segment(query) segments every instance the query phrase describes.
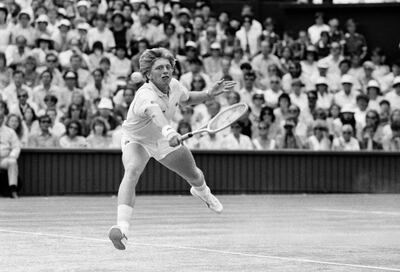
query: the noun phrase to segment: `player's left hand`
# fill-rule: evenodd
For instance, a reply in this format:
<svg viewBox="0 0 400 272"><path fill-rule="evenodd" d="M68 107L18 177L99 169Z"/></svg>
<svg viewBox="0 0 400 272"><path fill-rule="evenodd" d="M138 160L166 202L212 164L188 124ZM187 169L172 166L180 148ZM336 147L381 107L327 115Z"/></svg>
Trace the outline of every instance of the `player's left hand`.
<svg viewBox="0 0 400 272"><path fill-rule="evenodd" d="M224 92L232 90L232 89L236 84L236 82L234 81L226 81L223 79L221 79L221 80L215 83L213 87L209 90L208 94L213 97L218 95Z"/></svg>

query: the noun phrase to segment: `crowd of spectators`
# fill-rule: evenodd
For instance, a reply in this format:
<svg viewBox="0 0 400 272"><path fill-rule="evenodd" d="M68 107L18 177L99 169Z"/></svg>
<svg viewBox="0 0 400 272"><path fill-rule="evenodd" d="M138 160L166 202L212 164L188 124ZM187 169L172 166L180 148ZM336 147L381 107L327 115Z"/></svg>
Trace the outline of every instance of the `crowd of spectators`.
<svg viewBox="0 0 400 272"><path fill-rule="evenodd" d="M289 30L276 34L274 18L254 18L251 6L244 5L238 21L225 12L214 14L210 2L196 1L196 7L190 10L178 0L161 1L143 0L79 0L15 0L0 2L0 110L5 117L2 126L7 126L16 132L20 146L34 148L119 148L122 123L136 92L145 81L139 70L139 57L146 48L165 47L173 52L177 60L174 75L189 91L202 91L221 78L238 82L235 89L205 103L192 107L182 107L173 122L178 131L183 134L203 126L222 109L235 103L244 102L249 105L248 113L221 133L204 135L190 139L183 144L193 149L246 149L263 150L286 149L335 150L400 150L400 60L387 60L382 48L368 48L367 38L357 31L357 22L350 18L344 23L333 17L326 24L323 13L315 14L315 24L294 34Z"/></svg>

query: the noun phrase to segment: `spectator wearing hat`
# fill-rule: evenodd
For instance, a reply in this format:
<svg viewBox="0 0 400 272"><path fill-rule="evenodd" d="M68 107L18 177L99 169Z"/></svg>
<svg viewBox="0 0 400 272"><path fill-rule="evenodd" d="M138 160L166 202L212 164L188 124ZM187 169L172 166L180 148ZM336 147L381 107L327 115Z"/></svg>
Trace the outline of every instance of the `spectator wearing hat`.
<svg viewBox="0 0 400 272"><path fill-rule="evenodd" d="M231 131L228 135L224 136L226 137L222 140L221 147L222 149L247 150L251 150L253 149L253 145L251 139L247 136L241 133L244 125L241 121L237 121L230 125Z"/></svg>
<svg viewBox="0 0 400 272"><path fill-rule="evenodd" d="M205 80L207 89L210 86L212 81L208 75L202 71L203 66L203 62L198 58L197 58L190 60L190 71L181 75L180 80L180 82L188 89L190 89L191 85L191 83L195 75L199 75Z"/></svg>
<svg viewBox="0 0 400 272"><path fill-rule="evenodd" d="M53 34L48 27L49 25L49 19L47 15L45 14L40 14L36 20L35 23L35 40L39 39L43 34L50 36Z"/></svg>
<svg viewBox="0 0 400 272"><path fill-rule="evenodd" d="M349 75L343 75L341 79L342 89L342 90L335 94L334 97L334 102L332 102L336 104L340 107L343 108L343 106L349 104L353 106L357 105L356 104L356 98L358 94L358 92L354 90L353 89L353 77Z"/></svg>
<svg viewBox="0 0 400 272"><path fill-rule="evenodd" d="M193 27L191 23L191 17L192 17L191 13L187 8L183 7L179 9L177 15L177 20L176 25L177 29L176 30L178 34L183 34L187 28L193 29Z"/></svg>
<svg viewBox="0 0 400 272"><path fill-rule="evenodd" d="M301 149L303 148L303 144L300 138L297 134L295 129L296 125L296 120L293 118L287 118L285 122L283 128L284 126L284 130L282 135L278 135L276 139L278 149Z"/></svg>
<svg viewBox="0 0 400 272"><path fill-rule="evenodd" d="M12 38L13 36L12 43L15 44L16 42L16 38L19 36L23 36L25 37L27 46L32 47L34 47L36 38L36 33L35 29L31 26L31 21L33 18L32 11L29 9L22 9L18 15L18 20L17 24L13 27L12 32Z"/></svg>
<svg viewBox="0 0 400 272"><path fill-rule="evenodd" d="M344 38L345 43L344 47L344 51L346 55L352 55L354 54L360 56L360 59L364 59L367 53L368 47L367 49L367 44L364 36L356 31L357 25L356 27L356 22L352 19L348 19L346 23L346 28L347 32L345 34Z"/></svg>
<svg viewBox="0 0 400 272"><path fill-rule="evenodd" d="M209 75L211 81L219 81L222 70L221 45L217 42L215 42L210 45L210 56L204 58L203 63L205 72Z"/></svg>
<svg viewBox="0 0 400 272"><path fill-rule="evenodd" d="M52 121L50 117L48 115L44 115L40 117L39 118L40 131L38 134L32 135L29 138L28 143L28 147L33 148L58 148L59 146L59 138L55 136L51 133L49 129L51 125Z"/></svg>
<svg viewBox="0 0 400 272"><path fill-rule="evenodd" d="M66 125L66 131L65 135L60 138L59 143L61 148L77 148L75 149L81 148L85 148L87 147L87 143L85 137L82 136L81 128L81 124L77 121L72 121Z"/></svg>
<svg viewBox="0 0 400 272"><path fill-rule="evenodd" d="M60 88L60 93L63 101L67 101L67 106L72 102L71 101L73 92L81 92L83 95L83 91L78 86L78 76L74 71L70 70L66 70L63 77L65 82L65 86L61 87ZM64 110L65 113L67 109L67 107Z"/></svg>
<svg viewBox="0 0 400 272"><path fill-rule="evenodd" d="M236 32L236 36L240 42L240 44L246 56L251 60L257 54L259 49L258 44L258 39L262 33L262 27L257 27L257 23L253 16L249 14L244 15L246 16L242 16L242 23L240 29ZM271 44L267 41L264 41L269 45Z"/></svg>
<svg viewBox="0 0 400 272"><path fill-rule="evenodd" d="M46 64L46 57L48 53L54 52L54 42L48 34L43 33L37 38L36 43L36 48L32 49L31 54L35 57L38 62L38 66L42 66Z"/></svg>
<svg viewBox="0 0 400 272"><path fill-rule="evenodd" d="M274 64L279 68L277 69L281 69L279 58L272 54L272 49L271 44L267 41L262 41L260 45L261 51L261 53L255 56L251 63L251 64L253 68L256 72L259 79L261 81L265 78L269 78L268 70L269 66Z"/></svg>
<svg viewBox="0 0 400 272"><path fill-rule="evenodd" d="M252 142L255 150L274 150L277 148L275 139L269 137L269 130L270 124L269 124L265 122L259 122L257 127L258 135L258 136L253 138Z"/></svg>
<svg viewBox="0 0 400 272"><path fill-rule="evenodd" d="M61 19L57 24L57 28L52 32L51 38L54 42L54 46L55 48L58 52L62 52L68 50L69 48L70 40L75 37L78 41L78 37L71 30L71 22L67 19Z"/></svg>
<svg viewBox="0 0 400 272"><path fill-rule="evenodd" d="M0 35L3 39L0 39L0 51L3 52L5 51L7 47L10 43L12 34L11 29L8 24L7 18L9 13L6 5L2 3L0 3Z"/></svg>
<svg viewBox="0 0 400 272"><path fill-rule="evenodd" d="M97 106L97 112L94 116L102 117L106 122L108 126L111 131L115 129L118 125L118 123L114 115L114 107L113 103L111 99L106 97L102 97L99 102Z"/></svg>
<svg viewBox="0 0 400 272"><path fill-rule="evenodd" d="M368 84L366 89L369 100L368 108L371 109L378 111L380 110L380 104L379 106L380 100L381 102L383 98L381 94L381 88L379 84L376 80L370 80L368 83Z"/></svg>
<svg viewBox="0 0 400 272"><path fill-rule="evenodd" d="M7 105L4 101L0 101L0 133L1 137L0 154L0 168L7 170L8 174L8 184L10 188L11 193L11 197L18 198L17 190L18 180L18 167L17 160L19 156L21 148L21 145L18 139L18 137L15 131L5 125L5 119L8 114L8 110Z"/></svg>
<svg viewBox="0 0 400 272"><path fill-rule="evenodd" d="M91 131L88 137L86 137L87 147L90 148L97 148L104 149L109 148L109 147L111 143L111 138L112 137L108 136L108 131L107 122L100 117L97 117L92 120L91 125Z"/></svg>
<svg viewBox="0 0 400 272"><path fill-rule="evenodd" d="M289 96L291 100L292 104L296 105L301 109L303 109L307 107L308 105L308 100L307 95L304 91L304 86L305 86L301 79L297 78L292 80L292 84Z"/></svg>
<svg viewBox="0 0 400 272"><path fill-rule="evenodd" d="M321 12L317 12L314 17L315 19L315 24L309 27L307 31L310 38L310 40L312 44L316 44L318 41L321 35L321 32L326 31L330 32L330 28L329 25L325 24L324 21L324 14Z"/></svg>
<svg viewBox="0 0 400 272"><path fill-rule="evenodd" d="M315 151L322 151L331 150L331 142L329 139L328 134L329 134L327 122L324 120L318 119L314 121L313 126L313 135L312 135L308 137L305 145L306 149L309 149Z"/></svg>
<svg viewBox="0 0 400 272"><path fill-rule="evenodd" d="M327 111L333 103L333 94L329 92L328 87L328 83L325 77L319 77L316 82L315 86L317 93L318 99L317 97L317 102L316 106L317 108L321 108Z"/></svg>
<svg viewBox="0 0 400 272"><path fill-rule="evenodd" d="M94 43L97 41L103 42L102 43L105 51L107 52L114 48L116 44L115 41L113 33L106 27L107 18L103 15L97 15L95 18L95 28L92 28L88 30L87 37L89 48L92 48Z"/></svg>
<svg viewBox="0 0 400 272"><path fill-rule="evenodd" d="M326 79L328 84L328 88L330 92L334 93L339 91L333 88L338 84L336 83L334 78L331 78L328 74L328 70L329 66L327 62L323 60L319 60L317 63L318 73L311 78L305 83L306 85L307 90L314 90L316 81L321 77L327 78Z"/></svg>
<svg viewBox="0 0 400 272"><path fill-rule="evenodd" d="M354 105L347 104L341 108L340 114L338 118L333 121L333 134L335 137L339 137L342 133L342 129L344 125L351 125L353 129L354 135L354 137L360 138L360 134L363 128L361 124L357 123L354 117L355 112L355 108Z"/></svg>
<svg viewBox="0 0 400 272"><path fill-rule="evenodd" d="M7 62L7 66L11 67L15 67L20 64L24 62L26 58L30 55L31 50L27 45L27 41L25 36L21 35L20 35L15 38L15 43L12 43L7 46L5 53Z"/></svg>
<svg viewBox="0 0 400 272"><path fill-rule="evenodd" d="M24 72L20 70L14 70L13 75L12 82L5 88L0 92L2 96L3 101L5 101L11 108L11 105L18 104L18 99L17 95L19 91L24 90L28 93L28 102L32 102L33 100L33 92L31 88L24 84Z"/></svg>
<svg viewBox="0 0 400 272"><path fill-rule="evenodd" d="M83 0L81 0L76 3L76 7L77 13L76 17L79 18L86 20L90 19L89 18L89 14L90 2Z"/></svg>
<svg viewBox="0 0 400 272"><path fill-rule="evenodd" d="M354 131L352 126L348 124L347 124L342 127L341 133L342 132L340 137L336 137L333 141L332 148L333 150L342 151L356 151L360 150L360 146L358 141L357 140L354 136Z"/></svg>
<svg viewBox="0 0 400 272"><path fill-rule="evenodd" d="M389 92L385 95L385 99L389 101L390 101L392 111L393 110L400 109L400 76L396 76L398 77L395 77L392 84L393 90Z"/></svg>

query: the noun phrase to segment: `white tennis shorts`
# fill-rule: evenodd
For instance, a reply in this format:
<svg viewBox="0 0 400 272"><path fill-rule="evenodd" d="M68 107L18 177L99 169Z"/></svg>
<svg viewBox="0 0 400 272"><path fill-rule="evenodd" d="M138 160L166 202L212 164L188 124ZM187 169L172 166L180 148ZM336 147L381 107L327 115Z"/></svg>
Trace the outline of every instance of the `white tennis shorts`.
<svg viewBox="0 0 400 272"><path fill-rule="evenodd" d="M158 161L166 157L167 155L180 148L180 145L173 147L169 146L169 144L168 139L164 137L159 139L156 141L152 141L138 140L133 137L131 137L125 133L122 134L121 142L122 152L124 152L125 147L131 143L135 143L141 145L146 151L149 155L151 157L152 157Z"/></svg>

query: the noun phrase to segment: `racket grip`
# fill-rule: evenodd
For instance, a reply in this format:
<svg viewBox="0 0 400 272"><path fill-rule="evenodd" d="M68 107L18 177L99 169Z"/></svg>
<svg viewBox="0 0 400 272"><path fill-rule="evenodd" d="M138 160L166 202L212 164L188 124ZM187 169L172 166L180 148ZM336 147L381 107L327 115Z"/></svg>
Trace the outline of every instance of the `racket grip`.
<svg viewBox="0 0 400 272"><path fill-rule="evenodd" d="M187 138L191 138L193 135L194 134L190 132L182 136L181 140L183 141L189 139Z"/></svg>

